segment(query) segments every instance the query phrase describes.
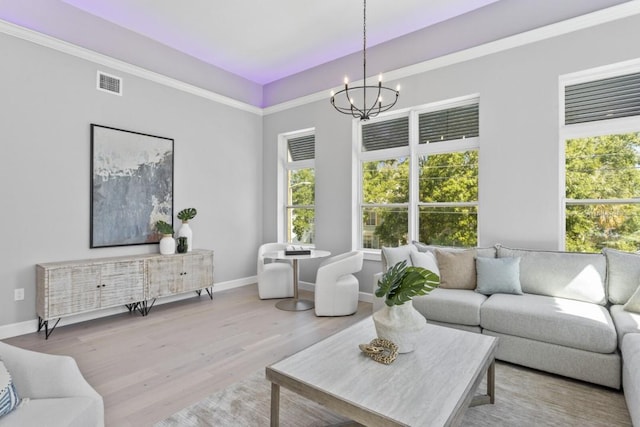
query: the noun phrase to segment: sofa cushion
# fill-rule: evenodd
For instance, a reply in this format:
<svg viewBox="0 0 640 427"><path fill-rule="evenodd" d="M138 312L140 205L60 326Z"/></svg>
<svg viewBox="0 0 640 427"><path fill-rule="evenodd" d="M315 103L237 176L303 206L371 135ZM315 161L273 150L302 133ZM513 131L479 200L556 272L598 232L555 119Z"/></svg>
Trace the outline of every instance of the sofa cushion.
<svg viewBox="0 0 640 427"><path fill-rule="evenodd" d="M419 252L416 248L412 248L410 256L411 256L411 261L413 266L424 268L434 273L440 277L440 274L436 259L434 254L430 252Z"/></svg>
<svg viewBox="0 0 640 427"><path fill-rule="evenodd" d="M436 288L428 294L423 296L418 296L413 298L413 306L430 321L435 321L461 325L476 326L480 325L480 308L487 297L472 290L450 289Z"/></svg>
<svg viewBox="0 0 640 427"><path fill-rule="evenodd" d="M402 261L406 261L407 265L410 266L412 265L411 256L411 250L413 247L413 245L404 245L397 247L382 247L381 251L382 271L386 273L387 269Z"/></svg>
<svg viewBox="0 0 640 427"><path fill-rule="evenodd" d="M639 286L634 293L625 304L624 307L623 305L624 310L631 312L640 314L640 286Z"/></svg>
<svg viewBox="0 0 640 427"><path fill-rule="evenodd" d="M472 290L476 288L476 270L475 261L476 253L474 249L457 252L445 251L437 249L435 255L440 273L440 287L446 289L467 289Z"/></svg>
<svg viewBox="0 0 640 427"><path fill-rule="evenodd" d="M624 363L623 362L622 376L625 399L630 413L632 423L636 426L640 425L640 334L628 334L625 338L622 344L621 350Z"/></svg>
<svg viewBox="0 0 640 427"><path fill-rule="evenodd" d="M606 299L604 282L606 275L606 258L601 254L594 254L571 252L560 252L514 249L498 246L498 257L520 257L520 281L523 292L547 296L566 298L603 305L606 303Z"/></svg>
<svg viewBox="0 0 640 427"><path fill-rule="evenodd" d="M436 249L452 252L459 252L471 249L474 249L476 252L476 256L481 257L496 258L496 247L471 248L447 246L429 245L416 241L412 241L413 245L421 252L435 252Z"/></svg>
<svg viewBox="0 0 640 427"><path fill-rule="evenodd" d="M588 351L603 353L613 353L617 347L617 336L613 321L606 308L599 305L575 300L528 294L521 295L493 294L481 307L481 326L486 329L501 333Z"/></svg>
<svg viewBox="0 0 640 427"><path fill-rule="evenodd" d="M19 405L20 401L18 396L11 376L1 359L0 362L0 418L14 410Z"/></svg>
<svg viewBox="0 0 640 427"><path fill-rule="evenodd" d="M93 399L86 397L58 397L60 398L40 399L28 399L16 410L4 417L0 418L0 427L9 426L40 426L55 427L59 426L70 427L82 427L102 425L102 420L96 419L97 410L96 408L97 402Z"/></svg>
<svg viewBox="0 0 640 427"><path fill-rule="evenodd" d="M614 304L625 304L639 286L640 280L640 255L606 248L602 250L606 258L607 264L607 285L609 301Z"/></svg>
<svg viewBox="0 0 640 427"><path fill-rule="evenodd" d="M485 295L491 295L495 293L522 294L519 276L519 268L520 258L498 258L494 259L488 258L476 258L477 282L477 286L476 291Z"/></svg>
<svg viewBox="0 0 640 427"><path fill-rule="evenodd" d="M621 345L625 335L631 333L640 333L640 314L633 313L625 310L622 305L613 305L609 307L610 313L615 325L618 336L619 345Z"/></svg>

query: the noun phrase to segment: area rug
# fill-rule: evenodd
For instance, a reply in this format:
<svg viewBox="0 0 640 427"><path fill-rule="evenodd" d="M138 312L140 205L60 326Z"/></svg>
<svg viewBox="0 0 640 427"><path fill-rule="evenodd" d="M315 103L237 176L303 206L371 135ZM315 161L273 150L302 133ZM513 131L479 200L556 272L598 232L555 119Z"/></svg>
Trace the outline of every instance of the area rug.
<svg viewBox="0 0 640 427"><path fill-rule="evenodd" d="M624 398L621 392L504 363L496 363L496 404L469 408L461 425L486 427L505 426L631 426ZM156 424L155 427L195 427L222 426L227 427L270 426L270 384L265 378L264 369L247 378L218 392ZM348 420L327 410L321 406L281 387L280 408L280 426L308 426L347 425ZM484 382L479 390L486 390Z"/></svg>

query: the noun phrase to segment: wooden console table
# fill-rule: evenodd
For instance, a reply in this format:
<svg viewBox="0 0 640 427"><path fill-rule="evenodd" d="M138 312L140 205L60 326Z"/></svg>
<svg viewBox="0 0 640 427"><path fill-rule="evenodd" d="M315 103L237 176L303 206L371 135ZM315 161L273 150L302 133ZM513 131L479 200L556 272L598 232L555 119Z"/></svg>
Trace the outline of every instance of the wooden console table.
<svg viewBox="0 0 640 427"><path fill-rule="evenodd" d="M143 316L147 315L158 297L174 295L193 291L200 295L203 289L213 298L213 250L195 250L184 254L166 255L154 254L81 260L38 264L36 268L36 310L39 322L38 331L45 327L45 339L49 337L62 317L123 305L131 311L138 310ZM49 329L49 320L57 319L53 327Z"/></svg>

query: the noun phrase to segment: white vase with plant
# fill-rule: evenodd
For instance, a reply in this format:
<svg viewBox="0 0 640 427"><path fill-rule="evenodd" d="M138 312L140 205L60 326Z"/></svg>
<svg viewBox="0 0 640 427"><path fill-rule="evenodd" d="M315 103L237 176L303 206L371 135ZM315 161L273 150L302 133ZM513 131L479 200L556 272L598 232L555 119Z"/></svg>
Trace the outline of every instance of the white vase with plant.
<svg viewBox="0 0 640 427"><path fill-rule="evenodd" d="M405 260L389 268L378 282L378 287L375 293L376 297L385 297L385 306L373 314L373 318L378 338L390 340L397 345L399 353L407 353L413 351L420 333L426 325L426 318L413 307L412 298L419 295L426 295L439 285L439 276L431 271L421 267L407 266Z"/></svg>
<svg viewBox="0 0 640 427"><path fill-rule="evenodd" d="M194 208L187 208L180 211L177 216L183 223L178 231L178 237L187 237L187 250L188 252L192 251L193 245L193 234L189 224L189 220L193 219L197 214L197 210Z"/></svg>
<svg viewBox="0 0 640 427"><path fill-rule="evenodd" d="M175 240L173 236L174 231L171 225L164 221L161 220L156 223L156 229L162 236L159 243L159 250L162 255L170 255L175 253L176 245Z"/></svg>

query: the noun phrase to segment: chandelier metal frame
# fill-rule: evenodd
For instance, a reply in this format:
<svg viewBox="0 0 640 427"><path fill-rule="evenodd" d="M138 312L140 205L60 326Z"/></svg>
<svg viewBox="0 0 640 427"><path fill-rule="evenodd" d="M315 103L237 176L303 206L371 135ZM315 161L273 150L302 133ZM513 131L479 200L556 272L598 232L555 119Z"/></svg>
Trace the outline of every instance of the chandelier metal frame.
<svg viewBox="0 0 640 427"><path fill-rule="evenodd" d="M344 89L334 93L332 91L330 100L331 104L338 112L350 115L363 121L377 116L377 115L390 109L396 104L399 96L399 89L393 89L388 87L382 86L382 76L380 75L377 85L367 85L366 60L366 0L363 0L363 85L359 86L349 87L347 78L345 78ZM363 106L360 108L355 105L353 95L358 93L362 93ZM367 89L377 92L374 101L369 105L367 105ZM344 93L343 99L347 101L344 104L336 103L336 97ZM383 100L383 95L389 95L393 101L385 104Z"/></svg>

